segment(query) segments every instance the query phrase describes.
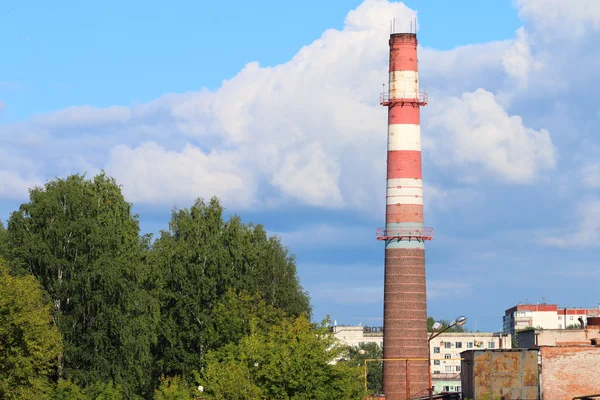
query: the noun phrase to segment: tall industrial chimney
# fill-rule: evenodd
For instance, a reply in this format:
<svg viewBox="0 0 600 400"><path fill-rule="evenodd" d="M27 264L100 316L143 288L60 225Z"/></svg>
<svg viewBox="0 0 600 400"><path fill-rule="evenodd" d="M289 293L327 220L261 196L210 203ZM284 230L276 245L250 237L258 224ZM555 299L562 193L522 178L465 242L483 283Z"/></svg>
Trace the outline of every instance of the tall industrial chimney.
<svg viewBox="0 0 600 400"><path fill-rule="evenodd" d="M424 241L432 239L433 229L424 227L420 126L420 107L427 104L426 94L419 92L417 49L417 38L415 33L392 33L389 42L390 49L389 64L389 86L387 92L382 93L380 103L388 108L387 184L386 197L386 226L377 230L377 239L385 241L384 326L384 348L383 391L387 400L406 399L419 395L426 395L429 384L427 329L426 279L424 249Z"/></svg>

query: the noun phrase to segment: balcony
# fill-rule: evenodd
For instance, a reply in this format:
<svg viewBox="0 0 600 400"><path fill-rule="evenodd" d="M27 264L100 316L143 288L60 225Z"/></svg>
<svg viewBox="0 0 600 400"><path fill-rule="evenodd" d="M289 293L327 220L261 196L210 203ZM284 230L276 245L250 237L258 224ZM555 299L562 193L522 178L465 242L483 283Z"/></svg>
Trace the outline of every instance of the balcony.
<svg viewBox="0 0 600 400"><path fill-rule="evenodd" d="M419 241L432 240L433 236L433 228L427 227L422 228L404 228L394 229L378 228L376 231L377 240L415 240Z"/></svg>
<svg viewBox="0 0 600 400"><path fill-rule="evenodd" d="M428 102L428 97L427 93L423 92L419 92L415 98L415 91L400 92L400 91L388 91L380 93L380 104L384 106L394 105L398 104L401 105L408 104L421 106L425 106Z"/></svg>

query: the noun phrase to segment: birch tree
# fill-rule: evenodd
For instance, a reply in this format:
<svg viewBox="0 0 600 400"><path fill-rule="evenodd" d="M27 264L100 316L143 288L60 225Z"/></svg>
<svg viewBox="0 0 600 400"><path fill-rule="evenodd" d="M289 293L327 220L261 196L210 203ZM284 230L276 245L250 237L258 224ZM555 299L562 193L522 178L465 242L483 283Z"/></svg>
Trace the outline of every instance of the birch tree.
<svg viewBox="0 0 600 400"><path fill-rule="evenodd" d="M9 258L13 270L18 273L29 273L37 278L51 299L54 307L54 316L64 341L64 347L60 375L84 386L94 382L111 381L122 386L127 398L150 393L154 385L151 373L152 359L150 349L155 340L155 331L158 314L158 306L151 292L153 278L143 261L147 250L139 233L138 217L132 213L132 206L124 200L120 188L112 178L100 174L89 181L79 174L50 181L45 186L31 189L29 202L21 205L18 211L11 214L6 232Z"/></svg>

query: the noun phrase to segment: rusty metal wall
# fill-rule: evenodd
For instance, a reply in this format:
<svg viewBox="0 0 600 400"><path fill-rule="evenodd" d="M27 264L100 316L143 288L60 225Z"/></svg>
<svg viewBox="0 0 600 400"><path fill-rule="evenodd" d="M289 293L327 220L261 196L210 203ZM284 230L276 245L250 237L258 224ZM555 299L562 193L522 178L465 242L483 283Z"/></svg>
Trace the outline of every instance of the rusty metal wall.
<svg viewBox="0 0 600 400"><path fill-rule="evenodd" d="M541 370L541 376L542 396L544 400L570 400L574 397L600 393L600 347L588 346L564 346L559 347L540 347L542 365Z"/></svg>
<svg viewBox="0 0 600 400"><path fill-rule="evenodd" d="M473 350L462 352L461 381L463 392L463 399L486 400L498 399L513 400L519 399L526 400L539 400L539 378L538 355L537 350L521 349L509 349L505 350Z"/></svg>

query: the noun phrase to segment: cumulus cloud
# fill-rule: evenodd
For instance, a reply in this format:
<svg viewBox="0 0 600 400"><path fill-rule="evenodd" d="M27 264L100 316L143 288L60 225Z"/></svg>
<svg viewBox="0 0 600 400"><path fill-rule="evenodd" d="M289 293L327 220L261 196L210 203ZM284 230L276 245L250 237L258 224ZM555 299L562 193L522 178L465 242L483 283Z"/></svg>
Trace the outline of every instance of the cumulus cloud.
<svg viewBox="0 0 600 400"><path fill-rule="evenodd" d="M234 151L224 152L212 151L207 155L194 145L187 145L179 152L166 150L154 142L146 142L135 148L131 148L125 145L119 145L112 150L106 172L116 177L123 186L124 193L130 201L146 203L173 203L182 198L208 197L215 196L228 199L229 204L239 208L246 208L252 205L255 197L252 174L244 174L239 155Z"/></svg>
<svg viewBox="0 0 600 400"><path fill-rule="evenodd" d="M600 161L593 162L589 162L585 164L582 168L580 172L580 176L582 181L582 184L586 187L595 189L600 188Z"/></svg>
<svg viewBox="0 0 600 400"><path fill-rule="evenodd" d="M252 61L218 89L178 94L168 94L148 103L104 108L77 106L37 116L23 123L0 127L8 142L28 149L30 155L46 163L37 171L44 176L80 168L93 171L103 167L120 180L129 199L138 203L165 204L191 201L193 197L219 195L227 206L238 208L290 204L370 210L380 206L372 198L383 198L385 183L386 110L378 104L378 93L387 75L389 20L396 17L396 28L407 27L417 14L403 4L384 0L366 0L346 16L343 29L325 31L320 38L305 46L288 62L272 67L263 67ZM504 109L494 94L508 79L525 86L539 64L526 31L520 30L516 39L477 45L466 45L446 52L422 47L420 59L421 76L431 94L431 105L422 113L429 136L422 141L439 166L460 170L463 182L475 182L484 175L463 172L477 170L507 183L532 183L541 171L552 169L555 164L555 152L548 130L528 128L522 118Z"/></svg>
<svg viewBox="0 0 600 400"><path fill-rule="evenodd" d="M475 189L466 187L460 188L442 188L441 186L435 185L424 184L425 212L427 213L431 210L440 210L447 211L457 207L465 207L473 204L476 202L481 200L481 193Z"/></svg>
<svg viewBox="0 0 600 400"><path fill-rule="evenodd" d="M17 171L6 170L0 169L0 198L4 198L14 200L25 200L28 196L28 190L33 187L42 185L40 179L34 176L23 176Z"/></svg>
<svg viewBox="0 0 600 400"><path fill-rule="evenodd" d="M486 175L511 183L531 183L542 170L554 168L556 164L556 154L549 133L546 129L536 130L526 127L521 117L509 114L496 100L494 95L483 88L470 93L464 93L461 97L448 98L435 104L436 111L426 124L437 135L425 143L435 163L439 165L459 165L464 167L464 181L475 181Z"/></svg>
<svg viewBox="0 0 600 400"><path fill-rule="evenodd" d="M529 20L541 31L557 35L572 37L581 37L587 29L600 30L600 3L595 0L572 0L567 2L560 0L517 0L516 3L519 9L519 14L521 18Z"/></svg>
<svg viewBox="0 0 600 400"><path fill-rule="evenodd" d="M510 47L505 52L502 57L502 64L509 77L512 78L519 88L526 88L528 81L530 75L541 70L543 66L542 62L533 56L529 42L527 38L527 31L523 28L519 28L516 33L517 37Z"/></svg>
<svg viewBox="0 0 600 400"><path fill-rule="evenodd" d="M542 239L540 242L546 245L561 248L573 248L594 247L600 245L600 200L596 198L585 200L578 206L576 216L576 223L566 229L560 234L548 236Z"/></svg>

